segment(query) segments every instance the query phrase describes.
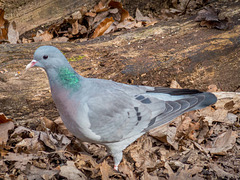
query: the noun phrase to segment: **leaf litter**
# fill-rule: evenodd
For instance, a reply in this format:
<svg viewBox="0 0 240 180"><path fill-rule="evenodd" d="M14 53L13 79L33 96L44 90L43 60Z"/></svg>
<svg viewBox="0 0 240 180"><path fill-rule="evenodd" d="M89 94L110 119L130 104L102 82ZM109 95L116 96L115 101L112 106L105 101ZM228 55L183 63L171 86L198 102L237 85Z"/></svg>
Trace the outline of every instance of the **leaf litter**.
<svg viewBox="0 0 240 180"><path fill-rule="evenodd" d="M239 177L240 161L239 151L240 145L240 124L239 120L240 112L240 98L239 93L231 92L222 92L213 85L208 88L215 93L218 98L218 102L213 106L200 110L187 113L177 118L171 123L167 125L153 129L147 134L141 137L124 151L123 159L119 167L119 172L114 170L112 157L107 154L105 147L99 145L87 143L82 143L71 134L67 130L63 124L60 117L53 121L43 117L35 130L21 126L17 126L12 120L8 119L2 114L0 116L0 128L5 135L0 146L0 178L29 179L57 179L61 178L68 179L172 179L206 179L210 176L216 179L221 178L226 178L235 179ZM170 86L181 88L177 82L173 81ZM10 122L13 124L8 128L4 127Z"/></svg>
<svg viewBox="0 0 240 180"><path fill-rule="evenodd" d="M129 29L136 28L153 25L158 21L150 15L148 16L142 16L141 12L137 8L136 14L136 18L131 17L126 9L124 9L121 2L111 0L109 1L101 1L96 5L92 9L88 10L84 7L77 11L52 24L44 31L39 29L36 33L32 33L32 37L23 37L19 41L19 34L16 29L16 24L14 21L9 24L9 22L3 18L4 14L4 10L0 9L0 42L8 42L12 44L21 43L41 42L50 41L60 41L58 42L74 41L77 39L92 39L111 32L118 31L122 29Z"/></svg>

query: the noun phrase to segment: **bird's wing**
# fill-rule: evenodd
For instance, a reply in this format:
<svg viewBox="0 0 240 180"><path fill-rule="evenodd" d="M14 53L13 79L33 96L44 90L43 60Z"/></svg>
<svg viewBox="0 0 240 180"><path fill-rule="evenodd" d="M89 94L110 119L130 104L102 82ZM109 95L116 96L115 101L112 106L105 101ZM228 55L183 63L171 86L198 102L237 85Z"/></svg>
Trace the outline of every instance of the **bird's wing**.
<svg viewBox="0 0 240 180"><path fill-rule="evenodd" d="M102 142L112 142L119 141L123 139L127 138L131 135L136 135L140 134L143 130L147 128L150 121L153 117L157 115L162 113L165 109L165 102L154 98L150 98L151 103L139 100L137 96L130 96L124 92L115 90L114 92L109 91L104 94L102 93L98 93L90 98L87 102L88 108L88 117L91 125L90 127L91 131L100 136Z"/></svg>

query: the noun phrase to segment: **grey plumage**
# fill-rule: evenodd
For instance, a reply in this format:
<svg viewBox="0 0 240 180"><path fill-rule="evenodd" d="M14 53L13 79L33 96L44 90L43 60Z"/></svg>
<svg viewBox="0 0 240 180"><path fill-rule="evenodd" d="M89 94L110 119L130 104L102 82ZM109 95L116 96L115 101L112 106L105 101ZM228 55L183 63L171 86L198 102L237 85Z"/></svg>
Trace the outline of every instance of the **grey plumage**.
<svg viewBox="0 0 240 180"><path fill-rule="evenodd" d="M44 68L48 76L53 99L56 104L57 108L64 123L68 130L81 140L105 145L114 158L116 169L122 158L122 152L125 148L139 137L151 129L164 124L168 123L176 117L188 111L200 109L215 103L217 99L213 94L206 92L201 92L197 90L181 89L173 89L161 87L137 86L124 84L102 79L85 78L77 74L70 65L65 57L57 48L50 46L42 46L36 50L33 61L27 65L27 69L34 66L38 66Z"/></svg>

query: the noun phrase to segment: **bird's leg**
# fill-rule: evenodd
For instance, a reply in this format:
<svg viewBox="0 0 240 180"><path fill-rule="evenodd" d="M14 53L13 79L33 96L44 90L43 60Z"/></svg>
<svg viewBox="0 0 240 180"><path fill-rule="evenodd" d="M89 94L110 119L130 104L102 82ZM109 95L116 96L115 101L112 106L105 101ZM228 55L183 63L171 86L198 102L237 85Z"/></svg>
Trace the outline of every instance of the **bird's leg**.
<svg viewBox="0 0 240 180"><path fill-rule="evenodd" d="M122 151L121 151L117 153L114 153L114 155L112 155L114 160L114 168L117 172L118 171L118 167L122 159L123 153L122 155Z"/></svg>

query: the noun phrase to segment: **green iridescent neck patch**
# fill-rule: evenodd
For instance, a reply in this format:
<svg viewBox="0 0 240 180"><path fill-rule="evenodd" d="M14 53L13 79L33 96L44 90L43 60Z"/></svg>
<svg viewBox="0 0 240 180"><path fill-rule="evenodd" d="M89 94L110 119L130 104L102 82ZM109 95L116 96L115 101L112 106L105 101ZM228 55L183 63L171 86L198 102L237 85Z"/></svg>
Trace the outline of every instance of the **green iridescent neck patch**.
<svg viewBox="0 0 240 180"><path fill-rule="evenodd" d="M68 88L74 90L74 91L79 89L80 85L79 81L80 81L79 77L78 76L74 71L69 69L70 68L64 67L59 70L59 75L58 73L59 79L62 85L66 88Z"/></svg>

